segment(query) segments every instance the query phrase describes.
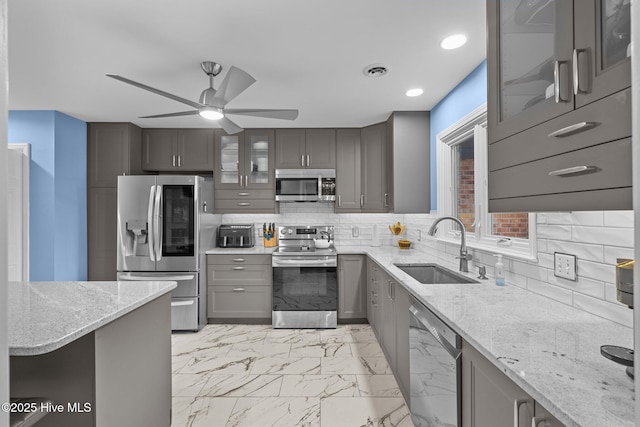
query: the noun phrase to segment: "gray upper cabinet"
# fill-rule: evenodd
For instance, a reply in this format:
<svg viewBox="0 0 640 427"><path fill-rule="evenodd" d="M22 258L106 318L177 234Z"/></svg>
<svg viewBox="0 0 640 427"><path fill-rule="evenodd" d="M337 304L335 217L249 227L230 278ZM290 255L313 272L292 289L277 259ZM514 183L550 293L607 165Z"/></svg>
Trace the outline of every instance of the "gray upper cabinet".
<svg viewBox="0 0 640 427"><path fill-rule="evenodd" d="M387 148L386 127L384 123L366 127L362 129L361 159L362 207L362 212L375 212L382 213L390 210L390 200L389 191L387 187Z"/></svg>
<svg viewBox="0 0 640 427"><path fill-rule="evenodd" d="M632 209L631 184L631 105L629 45L629 1L591 0L580 2L548 1L541 7L534 7L524 2L489 0L487 4L488 38L488 122L489 211L494 212L553 211Z"/></svg>
<svg viewBox="0 0 640 427"><path fill-rule="evenodd" d="M488 72L489 142L492 143L630 87L630 62L629 58L630 28L630 0L548 1L541 7L538 3L489 0L487 4L488 42L487 56Z"/></svg>
<svg viewBox="0 0 640 427"><path fill-rule="evenodd" d="M143 139L143 160L142 165L144 170L158 172L212 172L214 168L214 129L144 129L142 133Z"/></svg>
<svg viewBox="0 0 640 427"><path fill-rule="evenodd" d="M362 320L367 318L367 305L366 266L366 256L362 255L338 255L338 287L339 291L338 306L338 320Z"/></svg>
<svg viewBox="0 0 640 427"><path fill-rule="evenodd" d="M357 213L361 212L362 202L361 177L361 142L359 129L338 129L337 134L336 185L336 194L335 213Z"/></svg>
<svg viewBox="0 0 640 427"><path fill-rule="evenodd" d="M276 132L276 158L275 167L278 169L299 169L304 168L327 169L336 169L336 131L332 129L278 129Z"/></svg>
<svg viewBox="0 0 640 427"><path fill-rule="evenodd" d="M87 170L87 267L89 280L116 280L116 262L117 252L115 235L116 227L117 177L121 175L138 174L142 173L141 162L141 129L129 123L88 123Z"/></svg>
<svg viewBox="0 0 640 427"><path fill-rule="evenodd" d="M141 129L131 123L88 123L88 132L87 163L87 187L117 187L117 176L128 174L141 173Z"/></svg>
<svg viewBox="0 0 640 427"><path fill-rule="evenodd" d="M388 164L386 173L393 176L386 176L387 193L386 198L387 210L397 213L430 213L430 189L430 115L428 111L404 111L402 112L394 112L386 122L387 145L387 160Z"/></svg>

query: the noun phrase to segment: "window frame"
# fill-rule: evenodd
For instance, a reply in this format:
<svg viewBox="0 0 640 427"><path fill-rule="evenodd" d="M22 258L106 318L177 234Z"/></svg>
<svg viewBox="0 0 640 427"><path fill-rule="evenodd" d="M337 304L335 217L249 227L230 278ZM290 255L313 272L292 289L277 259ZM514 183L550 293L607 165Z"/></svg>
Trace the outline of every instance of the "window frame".
<svg viewBox="0 0 640 427"><path fill-rule="evenodd" d="M486 130L487 126L487 107L486 102L441 132L436 135L437 172L438 181L437 212L438 216L454 216L456 209L454 174L456 170L455 147L473 135L474 139L474 162L475 232L467 232L466 236L468 247L527 260L537 260L536 213L528 213L528 239L516 238L505 238L491 234L491 215L488 211L488 193L487 188L488 178L487 155L488 147ZM460 232L452 222L447 221L439 224L439 239L445 241L459 243L460 239Z"/></svg>

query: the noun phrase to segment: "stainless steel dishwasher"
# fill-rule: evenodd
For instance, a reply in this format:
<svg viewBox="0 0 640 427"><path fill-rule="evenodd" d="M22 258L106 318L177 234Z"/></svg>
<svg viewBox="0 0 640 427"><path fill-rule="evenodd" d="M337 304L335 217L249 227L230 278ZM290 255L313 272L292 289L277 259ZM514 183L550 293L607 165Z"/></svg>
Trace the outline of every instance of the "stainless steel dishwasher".
<svg viewBox="0 0 640 427"><path fill-rule="evenodd" d="M412 297L410 309L410 405L412 420L415 427L461 427L461 338L449 327L417 299Z"/></svg>

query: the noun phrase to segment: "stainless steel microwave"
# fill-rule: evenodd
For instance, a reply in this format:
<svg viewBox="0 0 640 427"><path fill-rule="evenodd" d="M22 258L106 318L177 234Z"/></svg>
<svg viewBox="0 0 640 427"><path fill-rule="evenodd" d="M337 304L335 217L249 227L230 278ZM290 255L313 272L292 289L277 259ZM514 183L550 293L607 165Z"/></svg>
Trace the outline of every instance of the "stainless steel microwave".
<svg viewBox="0 0 640 427"><path fill-rule="evenodd" d="M335 169L275 169L276 194L275 200L279 202L331 202L335 201Z"/></svg>

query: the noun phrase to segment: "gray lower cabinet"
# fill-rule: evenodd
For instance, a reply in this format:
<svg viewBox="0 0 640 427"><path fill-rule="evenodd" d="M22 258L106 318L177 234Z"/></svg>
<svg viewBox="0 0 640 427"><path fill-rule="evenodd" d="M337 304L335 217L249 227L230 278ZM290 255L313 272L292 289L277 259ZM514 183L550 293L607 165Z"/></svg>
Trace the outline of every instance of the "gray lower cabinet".
<svg viewBox="0 0 640 427"><path fill-rule="evenodd" d="M367 261L367 319L378 340L381 341L381 335L379 330L381 323L381 309L380 305L381 295L380 288L381 290L380 282L381 274L378 265L372 260L368 258Z"/></svg>
<svg viewBox="0 0 640 427"><path fill-rule="evenodd" d="M143 139L142 152L142 166L145 171L162 172L207 172L212 173L214 168L214 129L169 129L161 128L159 129L143 129L142 134Z"/></svg>
<svg viewBox="0 0 640 427"><path fill-rule="evenodd" d="M381 307L381 323L379 340L402 393L406 401L410 401L409 366L409 312L410 302L408 292L390 276L384 272L380 272L380 292L379 299Z"/></svg>
<svg viewBox="0 0 640 427"><path fill-rule="evenodd" d="M338 320L363 320L367 318L367 297L366 274L366 256L362 255L338 255Z"/></svg>
<svg viewBox="0 0 640 427"><path fill-rule="evenodd" d="M564 426L543 408L531 397L467 342L463 340L462 354L462 425L480 427L510 426L516 424L521 427L538 426L543 420L548 423L543 426L556 427ZM536 424L531 424L535 416Z"/></svg>
<svg viewBox="0 0 640 427"><path fill-rule="evenodd" d="M87 154L87 262L88 280L116 280L116 263L117 251L115 235L116 231L117 177L121 175L138 174L142 173L141 162L141 129L129 123L88 123Z"/></svg>
<svg viewBox="0 0 640 427"><path fill-rule="evenodd" d="M271 323L272 299L272 272L270 255L244 255L240 253L232 255L207 255L208 290L207 315L209 322L226 322L251 321L263 323Z"/></svg>

